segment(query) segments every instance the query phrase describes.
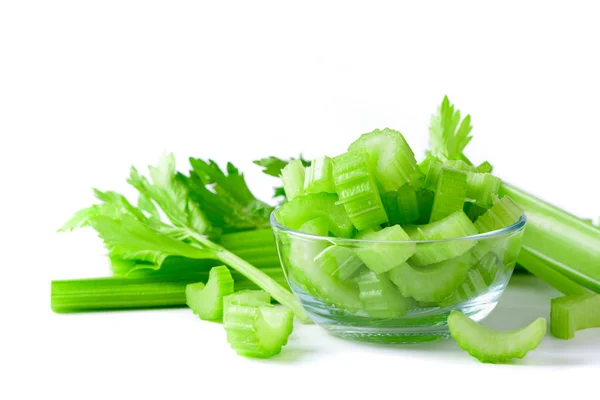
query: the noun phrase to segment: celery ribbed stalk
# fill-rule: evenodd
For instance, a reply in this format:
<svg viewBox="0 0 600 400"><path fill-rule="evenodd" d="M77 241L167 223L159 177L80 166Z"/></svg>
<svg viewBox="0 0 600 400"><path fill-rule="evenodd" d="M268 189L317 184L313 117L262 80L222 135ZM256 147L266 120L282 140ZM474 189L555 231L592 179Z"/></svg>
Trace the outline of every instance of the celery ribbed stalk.
<svg viewBox="0 0 600 400"><path fill-rule="evenodd" d="M64 313L111 310L118 310L148 308L186 307L186 299L185 292L187 283L206 282L209 274L209 270L198 270L192 272L134 278L125 278L117 277L68 280L57 280L51 282L51 307L55 312ZM232 271L235 290L258 289L256 285L239 273ZM262 270L280 284L287 287L286 281L281 268Z"/></svg>
<svg viewBox="0 0 600 400"><path fill-rule="evenodd" d="M519 257L518 262L527 269L531 268L531 272L543 278L544 273L549 274L549 269L553 269L573 281L596 292L600 292L600 231L579 218L553 206L508 184L503 184L500 189L501 195L508 195L525 211L528 220L523 239L523 255ZM556 288L558 283L553 284Z"/></svg>

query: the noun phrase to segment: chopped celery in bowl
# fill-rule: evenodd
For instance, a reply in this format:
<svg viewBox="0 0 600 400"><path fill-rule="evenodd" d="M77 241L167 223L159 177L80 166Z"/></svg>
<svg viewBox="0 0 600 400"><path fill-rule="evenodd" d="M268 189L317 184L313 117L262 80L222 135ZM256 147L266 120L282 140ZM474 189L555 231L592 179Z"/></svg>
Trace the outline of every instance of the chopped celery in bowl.
<svg viewBox="0 0 600 400"><path fill-rule="evenodd" d="M293 201L272 212L271 221L282 266L290 287L313 321L336 336L363 341L393 343L409 343L438 340L449 336L447 318L451 311L458 310L478 322L494 309L511 276L519 251L526 222L526 215L507 212L515 203L504 197L479 218L481 224L473 223L462 210L430 224L402 227L397 225L354 232L351 238L327 236L337 222L325 214L310 219L295 229L282 224ZM504 221L505 227L487 232L484 223L492 220L498 222ZM319 215L322 200L315 197L311 216Z"/></svg>

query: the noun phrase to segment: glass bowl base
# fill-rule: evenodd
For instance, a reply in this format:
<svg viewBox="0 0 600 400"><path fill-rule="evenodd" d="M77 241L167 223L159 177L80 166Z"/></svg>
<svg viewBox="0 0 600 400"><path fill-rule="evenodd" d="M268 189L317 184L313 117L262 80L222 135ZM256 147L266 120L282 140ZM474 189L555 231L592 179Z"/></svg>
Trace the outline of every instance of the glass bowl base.
<svg viewBox="0 0 600 400"><path fill-rule="evenodd" d="M506 285L499 285L486 292L463 303L444 308L421 308L413 310L403 317L389 319L375 318L359 314L352 314L324 303L297 287L291 287L313 321L334 336L350 340L375 343L419 343L443 340L450 336L447 324L447 317L452 310L459 310L476 321L482 320L494 309L503 290Z"/></svg>

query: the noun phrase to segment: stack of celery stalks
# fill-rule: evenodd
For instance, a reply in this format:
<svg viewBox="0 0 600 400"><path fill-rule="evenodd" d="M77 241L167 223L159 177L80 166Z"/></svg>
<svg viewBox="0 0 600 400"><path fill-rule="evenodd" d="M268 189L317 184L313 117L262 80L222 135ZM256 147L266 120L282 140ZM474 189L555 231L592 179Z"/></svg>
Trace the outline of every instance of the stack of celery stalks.
<svg viewBox="0 0 600 400"><path fill-rule="evenodd" d="M402 134L389 128L361 135L344 154L307 161L301 158L287 161L272 157L254 162L267 174L281 179L282 187L276 188L275 195L283 205L274 213L278 223L294 230L333 237L399 241L455 238L493 231L516 223L524 211L528 221L517 263L566 295L551 301L551 334L569 340L579 328L600 327L600 285L600 229L588 221L576 217L507 184L494 175L488 161L476 166L462 153L471 138L470 115L463 118L446 97L430 122L430 149L419 164ZM265 358L278 354L292 332L294 316L302 323L310 323L309 317L289 288L281 267L269 219L275 208L253 197L241 173L230 162L224 172L214 162L191 158L189 174L178 172L171 154L149 169L149 179L132 167L128 182L140 193L135 206L119 193L94 190L100 203L77 212L61 230L67 231L86 226L94 228L105 243L112 268L113 277L52 282L51 308L58 313L188 306L203 320L222 321L229 343L240 355ZM416 253L407 246L392 254L357 249L355 254L326 258L337 275L319 279L324 274L306 272L306 286L318 293L329 293L334 304L339 280L351 280L362 310L369 313L368 304L378 303L377 317L384 318L398 306L398 299L427 300L440 308L463 301L469 288L465 277L444 282L452 295L428 299L423 288L413 287L405 276L434 264L439 270L450 269L457 258L479 260L491 250L480 246L463 248L468 241L453 241ZM543 318L514 331L490 331L455 310L447 316L451 336L469 353L484 362L504 362L535 349L547 332ZM479 267L480 282L487 282L494 270ZM374 286L386 284L386 290ZM411 265L402 262L410 257ZM358 262L347 262L350 256Z"/></svg>

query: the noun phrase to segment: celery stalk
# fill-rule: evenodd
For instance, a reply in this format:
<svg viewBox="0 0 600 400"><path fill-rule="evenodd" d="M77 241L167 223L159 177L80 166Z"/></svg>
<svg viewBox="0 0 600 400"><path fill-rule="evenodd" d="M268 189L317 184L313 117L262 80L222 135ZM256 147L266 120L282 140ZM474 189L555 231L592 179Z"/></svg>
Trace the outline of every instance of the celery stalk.
<svg viewBox="0 0 600 400"><path fill-rule="evenodd" d="M523 250L518 260L519 264L542 278L551 274L550 269L557 271L571 280L595 292L600 292L600 231L582 220L510 185L503 183L500 189L500 195L508 195L525 211L528 220L523 239ZM554 282L552 286L559 285L571 285L562 279L560 283ZM537 262L531 260L535 258Z"/></svg>
<svg viewBox="0 0 600 400"><path fill-rule="evenodd" d="M51 282L51 306L54 312L61 313L155 308L186 307L185 289L187 284L208 281L209 270L197 270L167 275L161 275L130 278L115 277L68 280L56 280ZM256 285L239 273L232 271L236 291L252 289L259 289ZM262 270L282 286L288 287L281 268L275 268Z"/></svg>

